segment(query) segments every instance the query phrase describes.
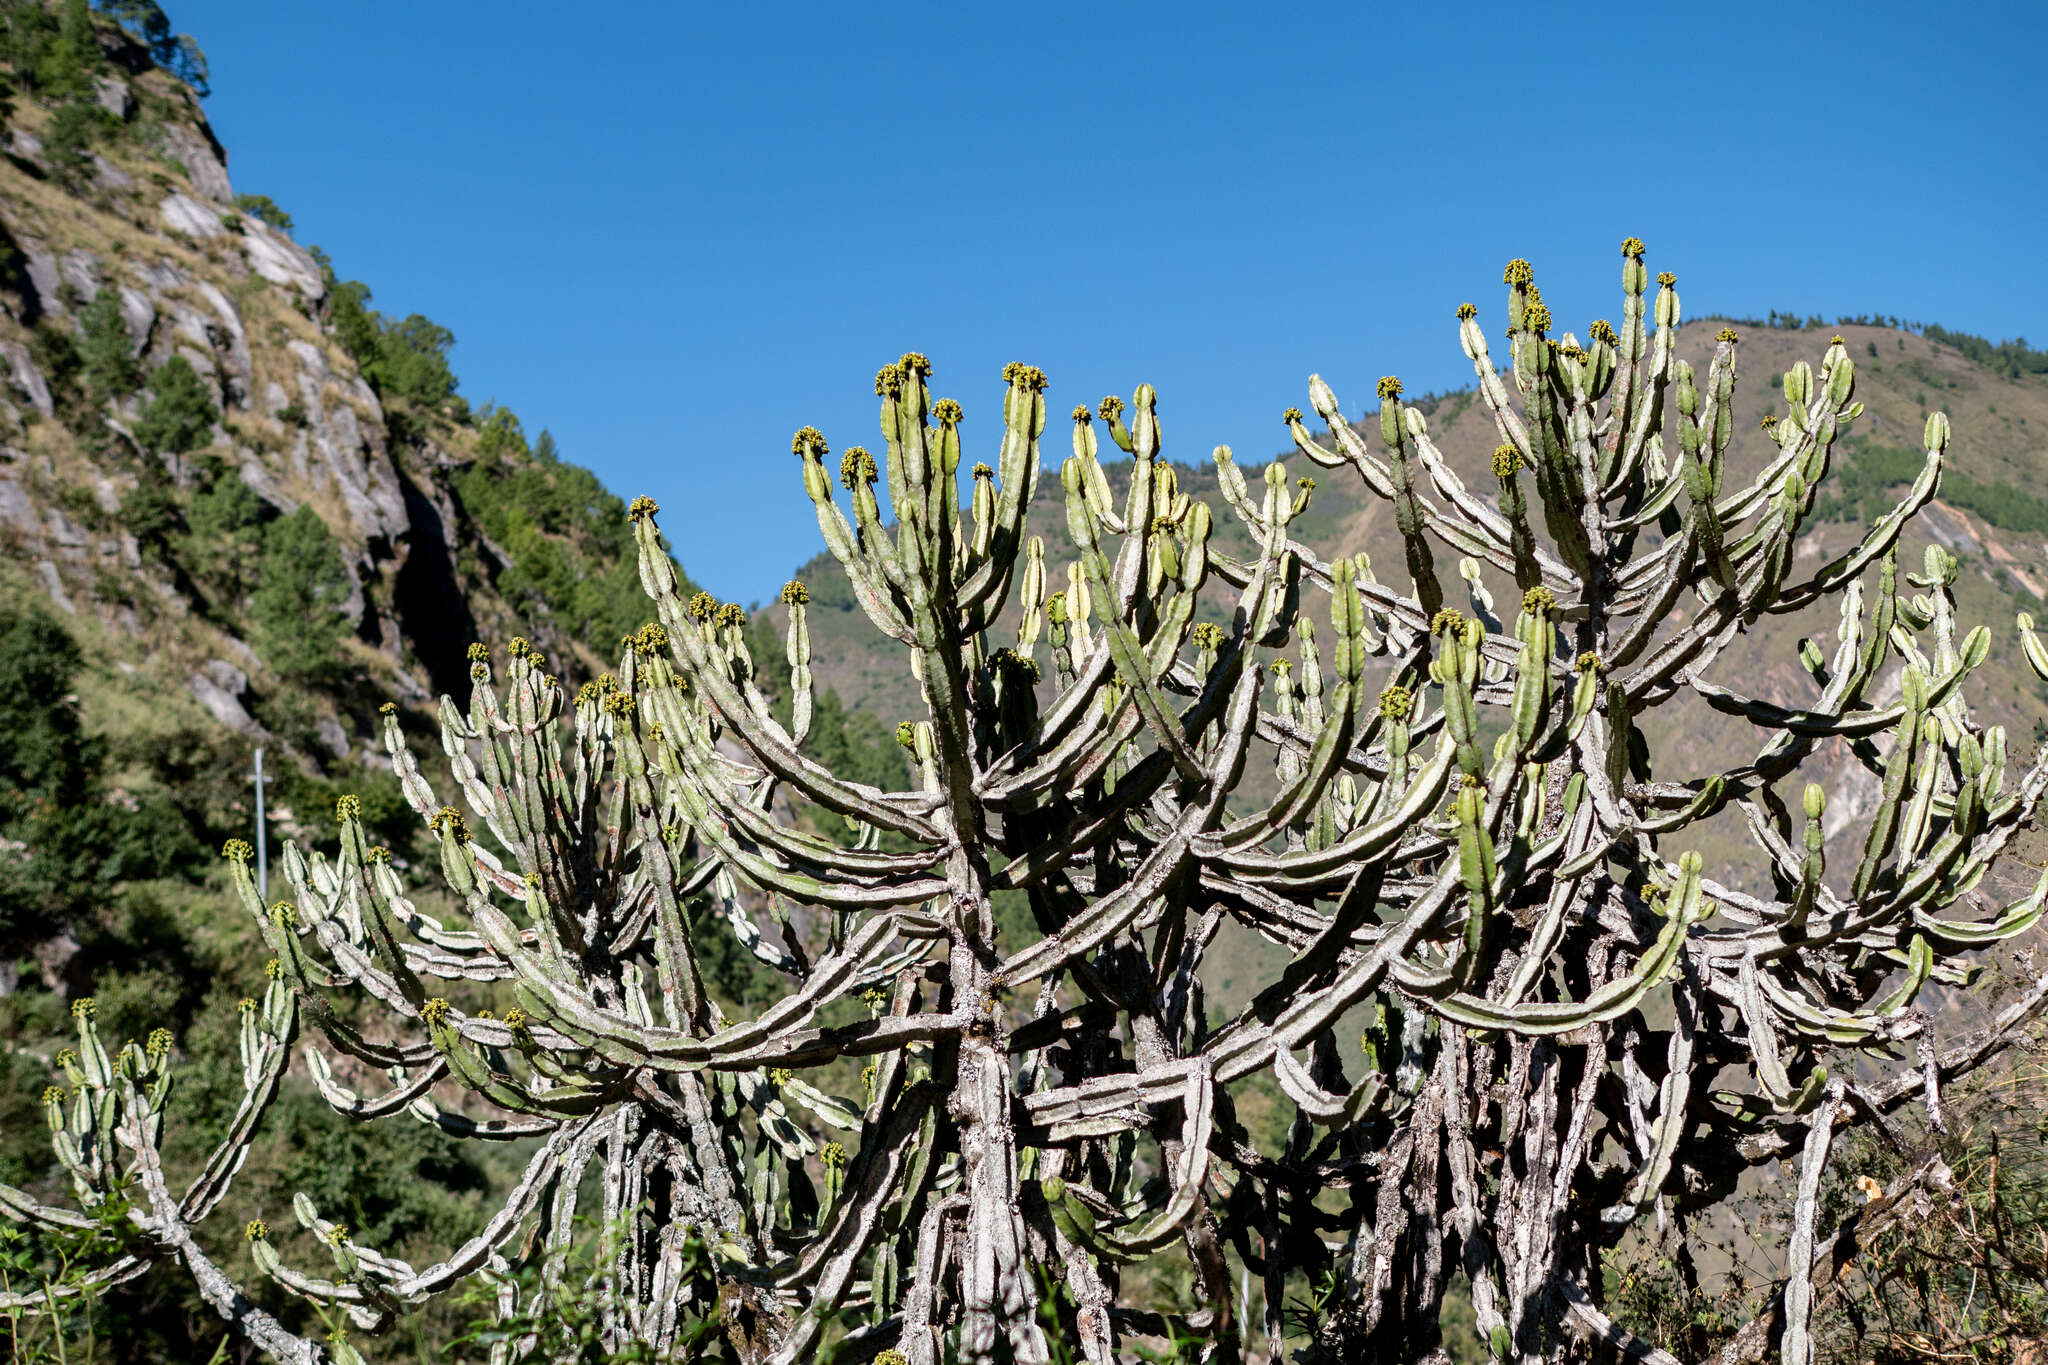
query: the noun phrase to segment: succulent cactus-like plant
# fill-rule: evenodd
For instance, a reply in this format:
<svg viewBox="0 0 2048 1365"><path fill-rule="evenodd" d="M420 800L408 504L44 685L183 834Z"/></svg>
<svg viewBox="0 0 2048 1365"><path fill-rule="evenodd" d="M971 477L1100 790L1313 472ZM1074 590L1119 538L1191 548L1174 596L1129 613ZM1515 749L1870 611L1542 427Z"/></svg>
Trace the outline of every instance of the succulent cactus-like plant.
<svg viewBox="0 0 2048 1365"><path fill-rule="evenodd" d="M164 1188L157 1142L170 1050L129 1048L114 1068L82 1011L71 1107L49 1106L59 1152L88 1208L128 1169L152 1245L103 1272L116 1279L175 1254L250 1341L280 1359L353 1358L353 1346L300 1340L247 1302L191 1235L218 1202L306 1024L309 1077L336 1110L366 1120L406 1113L464 1138L537 1140L524 1176L471 1240L418 1271L296 1207L337 1261L327 1277L287 1266L252 1222L258 1267L371 1332L468 1276L493 1281L506 1320L532 1321L554 1294L596 1293L606 1342L669 1346L685 1313L716 1313L742 1360L796 1362L832 1340L848 1358L1049 1360L1048 1324L1091 1362L1119 1359L1131 1334L1199 1335L1212 1358L1280 1357L1289 1277L1331 1286L1309 1331L1314 1360L1411 1360L1438 1349L1439 1306L1453 1272L1468 1276L1480 1333L1498 1360L1552 1360L1567 1335L1666 1361L1602 1312L1601 1255L1643 1219L1684 1230L1763 1163L1799 1165L1788 1280L1755 1340L1807 1361L1820 1179L1838 1128L1923 1102L1989 1058L2048 998L2046 975L1975 1034L1936 1043L1914 997L2039 919L2048 886L1986 918L1961 909L2048 791L2048 755L2009 769L2004 733L1973 721L1962 687L1992 640L1957 623L1945 551L1899 586L1899 536L1939 486L1947 421L1930 418L1920 478L1853 548L1794 577L1795 549L1854 403L1854 364L1840 344L1786 376L1773 458L1745 485L1728 477L1737 338L1724 333L1702 377L1674 353L1679 297L1624 243L1622 324L1557 339L1527 261L1508 265L1509 367L1497 370L1475 307L1459 308L1458 332L1499 433L1490 499L1466 487L1393 377L1380 380L1376 444L1311 377L1323 437L1287 413L1298 451L1392 504L1408 582L1379 582L1365 556L1324 560L1292 531L1314 485L1214 454L1222 497L1254 548L1233 558L1165 460L1153 389L1076 410L1059 486L1068 537L1061 591L1027 522L1040 475L1046 376L1008 367L994 460L960 498L962 406L929 397L927 358L908 354L876 377L884 458L850 452L835 476L825 437L806 427L791 443L825 540L873 627L904 650L926 713L898 727L916 779L902 792L852 782L810 758L808 590L784 590L791 725L778 721L735 613L681 596L648 499L631 510L654 626L629 638L615 674L571 697L522 645L439 720L465 815L433 791L387 715L386 745L465 923L426 916L345 805L337 855L284 852L294 914L265 912L237 847L232 881L278 962L267 992L244 1011L245 1101L212 1164L182 1200ZM1833 656L1802 649L1811 694L1772 702L1705 676L1738 632L1826 600L1840 604ZM1638 718L1685 697L1750 723L1755 754L1680 780L1656 770ZM1816 784L1799 788L1800 824L1779 793L1833 739L1878 777L1879 804L1845 855ZM731 1018L704 985L695 938L710 926L786 977L787 994L752 1018ZM1204 997L1203 960L1229 920L1284 948L1288 965L1230 1013ZM1162 1253L1187 1258L1195 1306L1172 1315L1124 1300L1127 1266ZM1685 847L1701 821L1734 812L1757 845L1767 892ZM1235 1114L1232 1084L1268 1075L1296 1113L1282 1150L1259 1150ZM594 1169L609 1231L589 1286L563 1282L579 1200ZM391 1024L361 1033L327 1002L338 992L373 996ZM82 1216L0 1188L7 1213L61 1227ZM390 1081L367 1097L339 1083L325 1048ZM795 906L815 929L769 941L755 913ZM998 932L999 892L1022 892L1036 931ZM1120 502L1099 454L1096 417L1129 460ZM456 1005L482 984L517 997L504 1019ZM831 1094L820 1072L846 1058L863 1070L859 1096ZM843 818L844 838L786 818L794 803ZM1468 607L1447 606L1443 557L1456 562ZM2045 678L2048 652L2021 618L2021 648ZM1362 1057L1337 1041L1362 1013ZM1258 1321L1238 1276L1264 1284ZM1499 616L1489 577L1521 605Z"/></svg>

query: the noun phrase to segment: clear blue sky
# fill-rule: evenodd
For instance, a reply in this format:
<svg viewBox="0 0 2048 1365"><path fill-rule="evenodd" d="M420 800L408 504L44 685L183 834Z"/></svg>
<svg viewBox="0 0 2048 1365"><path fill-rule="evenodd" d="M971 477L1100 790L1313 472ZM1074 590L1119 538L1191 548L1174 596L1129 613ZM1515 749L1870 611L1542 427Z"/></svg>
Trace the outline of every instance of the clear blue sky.
<svg viewBox="0 0 2048 1365"><path fill-rule="evenodd" d="M507 404L623 495L652 493L687 571L726 597L763 600L820 545L787 440L811 422L840 447L874 441L873 370L908 348L932 356L936 391L964 402L972 459L993 454L1001 365L1023 359L1048 371L1054 411L1154 382L1170 455L1202 461L1217 442L1263 457L1286 442L1277 418L1319 370L1356 414L1387 372L1416 392L1466 383L1452 310L1467 298L1498 319L1502 262L1527 256L1564 326L1616 313L1621 237L1645 237L1652 270L1675 270L1688 314L1882 311L2000 337L2048 338L2048 155L2042 152L2042 4L1637 5L955 5L949 7L612 4L166 1L211 57L214 119L238 190L270 193L387 312L421 312L452 328L464 394Z"/></svg>

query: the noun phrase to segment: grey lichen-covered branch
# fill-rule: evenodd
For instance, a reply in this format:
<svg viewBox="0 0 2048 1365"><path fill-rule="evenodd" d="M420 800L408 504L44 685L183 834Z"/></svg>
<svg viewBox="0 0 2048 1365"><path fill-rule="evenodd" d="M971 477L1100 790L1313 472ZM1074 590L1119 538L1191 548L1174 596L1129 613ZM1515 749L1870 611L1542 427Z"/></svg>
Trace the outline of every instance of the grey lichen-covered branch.
<svg viewBox="0 0 2048 1365"><path fill-rule="evenodd" d="M385 736L408 800L432 831L459 926L425 915L344 798L338 851L284 856L291 899L262 906L237 848L232 881L275 955L270 992L245 1015L246 1098L216 1156L181 1202L165 1191L156 1143L172 1064L168 1038L108 1061L87 1016L50 1124L87 1214L130 1171L148 1193L129 1214L151 1238L105 1277L178 1256L250 1341L281 1359L356 1358L353 1344L293 1338L200 1250L191 1230L222 1201L305 1024L309 1077L337 1112L366 1121L423 1121L475 1140L537 1139L522 1178L470 1239L424 1270L359 1244L302 1196L296 1213L332 1252L332 1268L288 1266L254 1224L255 1264L286 1291L344 1311L367 1334L471 1276L494 1283L503 1319L531 1323L564 1295L595 1296L605 1344L670 1348L688 1317L716 1317L737 1359L794 1363L835 1344L848 1358L1113 1361L1147 1333L1197 1336L1208 1359L1282 1358L1289 1281L1319 1287L1294 1343L1318 1361L1419 1360L1439 1348L1439 1305L1458 1273L1496 1360L1550 1361L1570 1340L1660 1359L1604 1312L1601 1257L1645 1220L1683 1232L1758 1164L1799 1156L1790 1271L1771 1326L1788 1361L1807 1352L1822 1179L1840 1127L1916 1102L1987 1060L2048 994L2045 981L1979 1040L1931 1040L1915 996L2039 919L2048 885L1986 917L1964 907L2048 791L2048 755L2019 766L1965 700L1993 636L1956 619L1954 558L1936 546L1901 580L1900 535L1939 487L1948 421L1930 417L1920 479L1852 548L1794 581L1800 542L1855 402L1855 366L1840 341L1785 374L1773 455L1746 485L1729 468L1739 338L1724 329L1702 374L1676 352L1679 295L1624 243L1622 321L1560 336L1525 261L1507 266L1507 354L1497 363L1472 305L1457 326L1499 445L1469 485L1392 377L1379 380L1377 423L1355 429L1321 378L1308 387L1326 436L1285 415L1300 454L1391 504L1404 573L1384 583L1365 555L1324 559L1295 537L1315 481L1214 456L1222 510L1193 498L1165 457L1153 389L1076 408L1057 486L1065 548L1030 533L1047 417L1044 373L1007 368L993 453L960 496L964 414L914 353L877 374L881 455L803 429L791 445L825 540L871 625L905 653L924 711L898 728L915 777L893 792L830 771L806 751L813 689L807 588L788 587L782 658L758 659L744 612L682 591L647 498L630 508L651 615L609 674L572 694L523 641L498 665L479 648L467 710L443 698L439 725L456 792L434 793L389 716ZM1806 695L1769 701L1707 676L1738 634L1826 598L1839 605L1832 652L1802 641ZM1755 745L1708 772L1660 768L1643 717L1682 700L1750 723ZM1208 996L1203 968L1230 924L1281 947L1287 964L1230 1012ZM729 1015L705 980L703 934L728 935L788 986L752 1018ZM1825 790L1802 775L1827 740L1872 772L1879 798L1861 827L1827 835ZM1285 1143L1262 1150L1235 1109L1245 1081L1264 1076L1294 1110ZM1131 1303L1130 1266L1184 1257L1188 1303ZM605 1235L587 1284L568 1272L580 1201L598 1188ZM1753 865L1711 866L1694 841L1711 819L1755 843ZM65 1229L88 1217L0 1189L8 1215ZM368 995L386 1022L359 1032L335 1000ZM517 999L501 1018L450 1003L489 988ZM1218 514L1243 525L1248 554L1213 545ZM2044 678L2048 654L2022 617L2015 643ZM525 1359L541 1338L509 1332L492 1359ZM343 1086L330 1053L381 1089ZM1032 928L995 912L1020 892ZM1104 467L1103 432L1129 463Z"/></svg>

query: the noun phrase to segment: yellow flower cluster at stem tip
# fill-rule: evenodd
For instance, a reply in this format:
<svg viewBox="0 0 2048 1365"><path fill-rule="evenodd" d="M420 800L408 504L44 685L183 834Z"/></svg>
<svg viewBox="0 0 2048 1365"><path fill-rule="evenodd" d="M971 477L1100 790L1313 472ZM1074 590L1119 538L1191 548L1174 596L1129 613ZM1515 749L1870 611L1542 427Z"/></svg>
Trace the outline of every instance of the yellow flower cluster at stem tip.
<svg viewBox="0 0 2048 1365"><path fill-rule="evenodd" d="M69 1048L59 1049L55 1059L58 1067L69 1067L76 1063L77 1057L75 1051Z"/></svg>
<svg viewBox="0 0 2048 1365"><path fill-rule="evenodd" d="M337 800L336 807L336 818L340 820L359 819L361 815L361 803L359 797L352 795L341 795Z"/></svg>
<svg viewBox="0 0 2048 1365"><path fill-rule="evenodd" d="M1589 328L1589 335L1595 340L1611 346L1618 345L1619 339L1615 330L1607 319L1596 319Z"/></svg>
<svg viewBox="0 0 2048 1365"><path fill-rule="evenodd" d="M1398 398L1402 391L1401 381L1396 376L1383 376L1378 382L1376 388L1377 396L1383 400Z"/></svg>
<svg viewBox="0 0 2048 1365"><path fill-rule="evenodd" d="M387 716L392 716L396 714L398 710L397 703L388 701L380 705L379 710L380 714Z"/></svg>
<svg viewBox="0 0 2048 1365"><path fill-rule="evenodd" d="M1301 410L1297 407L1289 407L1283 413L1283 423L1290 425L1301 423L1304 419Z"/></svg>
<svg viewBox="0 0 2048 1365"><path fill-rule="evenodd" d="M815 427L807 425L798 430L792 437L792 453L801 457L807 454L821 458L830 452L825 437Z"/></svg>
<svg viewBox="0 0 2048 1365"><path fill-rule="evenodd" d="M337 1224L330 1228L325 1240L332 1246L338 1246L350 1240L350 1232L346 1225Z"/></svg>
<svg viewBox="0 0 2048 1365"><path fill-rule="evenodd" d="M272 980L280 980L283 975L283 966L279 959L273 958L266 961L265 972L267 977Z"/></svg>
<svg viewBox="0 0 2048 1365"><path fill-rule="evenodd" d="M74 1018L83 1019L90 1019L96 1016L96 1001L91 997L83 997L71 1003L70 1011Z"/></svg>
<svg viewBox="0 0 2048 1365"><path fill-rule="evenodd" d="M746 619L745 609L736 603L729 602L722 605L718 610L715 623L720 629L744 626Z"/></svg>
<svg viewBox="0 0 2048 1365"><path fill-rule="evenodd" d="M503 1021L507 1027L516 1032L524 1029L527 1024L527 1017L522 1009L515 1006L506 1012Z"/></svg>
<svg viewBox="0 0 2048 1365"><path fill-rule="evenodd" d="M1017 674L1035 683L1041 677L1041 671L1036 661L1009 648L997 650L991 658L991 664L998 670L1007 674Z"/></svg>
<svg viewBox="0 0 2048 1365"><path fill-rule="evenodd" d="M1533 282L1533 269L1527 259L1515 258L1508 262L1504 269L1503 283L1513 286L1525 286Z"/></svg>
<svg viewBox="0 0 2048 1365"><path fill-rule="evenodd" d="M469 836L465 820L459 811L450 805L439 808L430 820L430 828L444 837L460 842L467 842Z"/></svg>
<svg viewBox="0 0 2048 1365"><path fill-rule="evenodd" d="M648 496L642 495L634 498L628 508L629 520L635 522L648 519L658 513L659 507L655 500Z"/></svg>
<svg viewBox="0 0 2048 1365"><path fill-rule="evenodd" d="M906 720L898 723L895 733L896 741L907 749L915 749L915 726L913 722Z"/></svg>
<svg viewBox="0 0 2048 1365"><path fill-rule="evenodd" d="M1524 310L1524 325L1527 330L1540 333L1549 329L1553 323L1547 306L1538 299Z"/></svg>
<svg viewBox="0 0 2048 1365"><path fill-rule="evenodd" d="M931 374L931 363L924 354L912 351L905 353L897 363L899 370L906 375L914 374L927 377Z"/></svg>
<svg viewBox="0 0 2048 1365"><path fill-rule="evenodd" d="M718 606L717 599L707 592L700 590L691 596L685 606L686 614L696 621L708 621L716 611Z"/></svg>
<svg viewBox="0 0 2048 1365"><path fill-rule="evenodd" d="M267 1239L268 1233L267 1223L260 1219L252 1219L245 1225L245 1237L252 1242L261 1241Z"/></svg>
<svg viewBox="0 0 2048 1365"><path fill-rule="evenodd" d="M835 1141L829 1141L820 1146L819 1153L821 1163L828 1168L842 1167L846 1163L847 1155L842 1144Z"/></svg>
<svg viewBox="0 0 2048 1365"><path fill-rule="evenodd" d="M1453 608L1446 607L1438 610L1431 619L1431 635L1461 632L1466 619L1461 612Z"/></svg>
<svg viewBox="0 0 2048 1365"><path fill-rule="evenodd" d="M145 1043L145 1050L150 1056L160 1057L166 1054L173 1045L174 1039L171 1032L164 1028L158 1028L151 1031Z"/></svg>
<svg viewBox="0 0 2048 1365"><path fill-rule="evenodd" d="M389 863L391 859L391 853L389 848L380 845L369 848L366 853L366 860L371 864Z"/></svg>
<svg viewBox="0 0 2048 1365"><path fill-rule="evenodd" d="M1577 656L1574 667L1581 672L1590 672L1598 670L1601 666L1601 661L1599 655L1592 651L1586 651Z"/></svg>
<svg viewBox="0 0 2048 1365"><path fill-rule="evenodd" d="M1221 647L1223 639L1223 632L1220 626L1212 622L1201 622L1193 626L1191 636L1198 650L1213 651Z"/></svg>
<svg viewBox="0 0 2048 1365"><path fill-rule="evenodd" d="M42 1100L45 1105L54 1105L61 1104L64 1098L64 1092L60 1087L53 1085L45 1087L42 1093Z"/></svg>
<svg viewBox="0 0 2048 1365"><path fill-rule="evenodd" d="M1759 421L1761 429L1768 432L1774 431L1779 422L1778 415L1771 413L1764 413Z"/></svg>
<svg viewBox="0 0 2048 1365"><path fill-rule="evenodd" d="M976 480L985 479L993 480L995 472L991 466L985 462L977 462L973 468L972 475Z"/></svg>
<svg viewBox="0 0 2048 1365"><path fill-rule="evenodd" d="M793 1072L787 1068L770 1068L767 1073L768 1082L778 1089L788 1084L793 1077Z"/></svg>
<svg viewBox="0 0 2048 1365"><path fill-rule="evenodd" d="M871 453L861 446L851 446L843 455L840 467L840 480L843 487L852 492L859 483L873 484L878 476L878 467Z"/></svg>
<svg viewBox="0 0 2048 1365"><path fill-rule="evenodd" d="M1277 658L1272 661L1270 667L1272 672L1284 679L1293 666L1292 661L1285 658Z"/></svg>
<svg viewBox="0 0 2048 1365"><path fill-rule="evenodd" d="M1523 611L1532 614L1539 612L1554 612L1557 608L1557 600L1552 590L1545 586L1539 585L1529 588L1524 594L1522 604Z"/></svg>
<svg viewBox="0 0 2048 1365"><path fill-rule="evenodd" d="M1379 693L1378 706L1381 715L1386 719L1395 720L1405 719L1410 713L1413 700L1412 695L1407 688L1393 684Z"/></svg>
<svg viewBox="0 0 2048 1365"><path fill-rule="evenodd" d="M1461 321L1467 321L1475 318L1478 311L1476 305L1469 302L1460 303L1456 311L1457 318Z"/></svg>
<svg viewBox="0 0 2048 1365"><path fill-rule="evenodd" d="M1033 393L1042 393L1047 387L1047 378L1043 371L1035 366L1014 362L1004 366L1003 377L1006 383Z"/></svg>
<svg viewBox="0 0 2048 1365"><path fill-rule="evenodd" d="M1657 283L1662 287L1670 287L1675 286L1676 281L1676 277L1674 273L1666 271L1660 273L1657 277Z"/></svg>
<svg viewBox="0 0 2048 1365"><path fill-rule="evenodd" d="M1645 254L1646 248L1645 243L1638 237L1630 236L1621 243L1621 252L1626 258L1639 259Z"/></svg>
<svg viewBox="0 0 2048 1365"><path fill-rule="evenodd" d="M510 656L515 659L523 657L529 653L531 647L524 636L516 636L507 644L507 651Z"/></svg>
<svg viewBox="0 0 2048 1365"><path fill-rule="evenodd" d="M1844 345L1844 339L1841 335L1837 334L1830 338L1829 346L1840 346Z"/></svg>
<svg viewBox="0 0 2048 1365"><path fill-rule="evenodd" d="M937 422L950 425L957 424L963 419L963 409L959 402L951 398L942 398L935 401L932 408L932 416Z"/></svg>
<svg viewBox="0 0 2048 1365"><path fill-rule="evenodd" d="M430 1026L437 1026L445 1022L452 1011L452 1006L445 998L434 997L428 1000L420 1008L420 1018Z"/></svg>
<svg viewBox="0 0 2048 1365"><path fill-rule="evenodd" d="M1512 444L1502 444L1495 449L1492 456L1492 467L1496 476L1501 479L1510 478L1521 466L1521 458L1517 449Z"/></svg>
<svg viewBox="0 0 2048 1365"><path fill-rule="evenodd" d="M222 857L232 861L245 861L253 855L253 847L247 841L237 838L230 838L223 844Z"/></svg>
<svg viewBox="0 0 2048 1365"><path fill-rule="evenodd" d="M1079 425L1088 425L1092 420L1092 414L1085 404L1074 406L1070 414L1071 419Z"/></svg>
<svg viewBox="0 0 2048 1365"><path fill-rule="evenodd" d="M1739 340L1738 334L1730 327L1723 327L1717 331L1714 339L1718 342L1733 343Z"/></svg>
<svg viewBox="0 0 2048 1365"><path fill-rule="evenodd" d="M1105 422L1113 423L1119 419L1124 407L1123 400L1114 395L1109 395L1100 400L1097 410L1099 414Z"/></svg>
<svg viewBox="0 0 2048 1365"><path fill-rule="evenodd" d="M1304 475L1297 479L1297 486L1305 492L1311 492L1317 487L1315 479L1311 476Z"/></svg>
<svg viewBox="0 0 2048 1365"><path fill-rule="evenodd" d="M271 917L274 924L280 927L290 927L296 924L297 919L296 910L293 904L287 901L280 901L271 906Z"/></svg>
<svg viewBox="0 0 2048 1365"><path fill-rule="evenodd" d="M253 1013L257 1007L257 1003L253 998L245 997L238 1002L238 1011L245 1014Z"/></svg>
<svg viewBox="0 0 2048 1365"><path fill-rule="evenodd" d="M780 600L786 606L796 606L808 604L810 596L807 586L800 580L792 579L785 584L780 593Z"/></svg>

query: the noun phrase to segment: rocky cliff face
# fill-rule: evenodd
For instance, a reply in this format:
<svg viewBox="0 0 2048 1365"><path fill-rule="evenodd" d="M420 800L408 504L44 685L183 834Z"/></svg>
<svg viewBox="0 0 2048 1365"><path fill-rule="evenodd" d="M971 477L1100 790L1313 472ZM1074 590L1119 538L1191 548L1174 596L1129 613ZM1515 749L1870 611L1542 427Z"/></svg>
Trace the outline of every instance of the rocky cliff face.
<svg viewBox="0 0 2048 1365"><path fill-rule="evenodd" d="M211 721L252 736L264 734L252 697L279 684L261 639L234 611L203 602L182 570L139 540L131 508L145 483L167 488L175 506L191 500L204 467L241 480L271 520L311 506L329 531L348 573L348 686L312 689L306 734L317 733L333 757L366 756L366 699L384 694L415 701L463 682L463 649L483 629L569 635L579 623L553 619L539 600L513 604L494 585L514 557L490 542L456 485L485 440L462 400L391 411L337 333L335 277L287 232L237 204L226 156L192 92L111 27L102 27L89 162L65 164L57 96L18 98L0 147L0 320L0 595L41 595L148 708ZM181 454L154 449L137 433L156 376L178 356L201 378L219 418L199 449ZM91 342L86 314L96 299L116 307L134 387L103 402L76 392L87 383L60 371ZM488 456L498 474L550 478L563 468L595 488L583 471L533 458L521 436ZM604 545L583 549L615 569Z"/></svg>

